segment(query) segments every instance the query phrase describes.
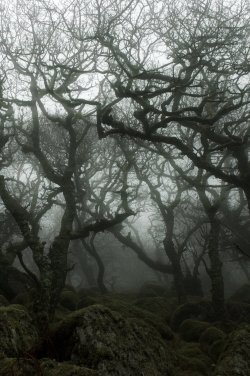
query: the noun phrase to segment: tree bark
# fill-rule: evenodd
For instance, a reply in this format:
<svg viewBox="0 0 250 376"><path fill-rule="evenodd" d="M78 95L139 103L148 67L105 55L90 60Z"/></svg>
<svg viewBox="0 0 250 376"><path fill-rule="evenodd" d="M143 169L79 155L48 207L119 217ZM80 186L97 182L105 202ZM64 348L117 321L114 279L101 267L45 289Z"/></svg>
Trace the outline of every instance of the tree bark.
<svg viewBox="0 0 250 376"><path fill-rule="evenodd" d="M184 283L184 278L180 262L180 258L178 254L175 249L173 241L169 239L166 237L163 242L165 251L171 263L173 274L174 283L176 290L179 303L182 303L186 301L186 293Z"/></svg>
<svg viewBox="0 0 250 376"><path fill-rule="evenodd" d="M211 217L210 227L211 225L209 236L208 247L208 251L210 262L209 277L210 275L211 283L212 301L216 316L219 319L224 319L225 315L225 310L224 287L224 282L222 272L222 263L220 259L219 252L220 223L214 216L213 220Z"/></svg>

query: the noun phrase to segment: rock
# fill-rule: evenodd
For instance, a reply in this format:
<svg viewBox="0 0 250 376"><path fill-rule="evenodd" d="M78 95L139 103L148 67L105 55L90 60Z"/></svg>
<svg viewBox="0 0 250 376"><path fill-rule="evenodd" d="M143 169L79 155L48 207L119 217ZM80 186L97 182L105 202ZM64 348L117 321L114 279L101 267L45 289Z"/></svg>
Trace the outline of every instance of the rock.
<svg viewBox="0 0 250 376"><path fill-rule="evenodd" d="M215 371L212 376L250 376L250 326L246 325L238 329L231 333L229 337L223 352L219 358Z"/></svg>
<svg viewBox="0 0 250 376"><path fill-rule="evenodd" d="M71 362L62 362L60 363L50 359L42 359L41 361L41 365L42 375L45 376L98 376L98 373L95 371L84 367L78 366L76 365Z"/></svg>
<svg viewBox="0 0 250 376"><path fill-rule="evenodd" d="M21 306L17 305L11 305L7 307L0 307L0 355L8 357L14 357L19 355L30 350L37 343L38 339L38 334L31 318L25 308Z"/></svg>
<svg viewBox="0 0 250 376"><path fill-rule="evenodd" d="M83 367L77 366L70 362L65 362L59 363L54 360L48 359L17 358L7 358L0 360L0 376L14 375L17 376L81 376L98 376L97 372Z"/></svg>
<svg viewBox="0 0 250 376"><path fill-rule="evenodd" d="M188 343L180 342L176 350L178 358L178 362L177 366L175 370L174 376L203 376L208 375L210 376L211 372L211 367L212 363L211 359L202 352L198 344L192 343Z"/></svg>
<svg viewBox="0 0 250 376"><path fill-rule="evenodd" d="M212 304L210 301L202 300L201 301L195 302L191 302L180 305L173 313L170 322L170 326L173 330L177 331L182 322L187 319L193 319L203 321L213 321L215 318L214 310L213 309Z"/></svg>
<svg viewBox="0 0 250 376"><path fill-rule="evenodd" d="M58 350L60 359L73 361L77 365L93 369L99 372L99 376L136 376L140 375L149 376L173 376L172 369L174 355L155 329L141 320L131 319L127 320L119 314L101 305L94 305L72 313L55 328L52 337L54 344Z"/></svg>
<svg viewBox="0 0 250 376"><path fill-rule="evenodd" d="M199 342L203 351L208 353L214 360L218 360L217 359L221 352L222 351L226 336L224 332L221 330L213 326L210 326L202 333L199 339ZM215 342L217 344L214 346Z"/></svg>
<svg viewBox="0 0 250 376"><path fill-rule="evenodd" d="M173 333L169 326L168 326L166 322L166 317L164 321L164 312L162 315L155 309L155 313L142 309L127 301L121 300L112 296L108 297L105 297L102 302L102 305L106 306L112 310L117 312L121 314L125 319L129 318L133 318L142 320L149 325L155 328L165 340L169 340L173 339Z"/></svg>
<svg viewBox="0 0 250 376"><path fill-rule="evenodd" d="M158 316L163 320L169 322L171 317L173 313L176 309L178 305L177 300L176 298L169 298L163 297L159 296L161 297L147 297L138 299L133 302L133 305L137 307L146 311L148 311Z"/></svg>
<svg viewBox="0 0 250 376"><path fill-rule="evenodd" d="M210 325L209 323L201 321L189 319L183 321L179 328L179 333L182 338L186 341L192 342L199 341L199 339L201 335Z"/></svg>

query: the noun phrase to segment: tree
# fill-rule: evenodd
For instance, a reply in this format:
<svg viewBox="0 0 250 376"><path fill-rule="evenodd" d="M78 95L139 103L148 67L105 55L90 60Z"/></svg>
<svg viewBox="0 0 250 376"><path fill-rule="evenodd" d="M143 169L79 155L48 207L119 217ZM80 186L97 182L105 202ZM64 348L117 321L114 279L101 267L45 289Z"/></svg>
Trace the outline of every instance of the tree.
<svg viewBox="0 0 250 376"><path fill-rule="evenodd" d="M82 55L77 66L74 53L69 44L73 41L68 38L57 29L58 21L50 18L53 14L39 1L31 5L27 3L27 9L20 8L20 14L15 13L13 28L9 27L10 18L6 18L6 22L2 24L2 52L6 65L4 69L9 71L12 78L17 80L17 93L11 90L11 79L5 81L1 99L5 104L5 113L11 112L11 136L5 134L1 145L4 154L7 142L11 138L20 152L26 155L32 165L38 166L47 187L46 201L38 211L39 201L33 208L24 206L15 192L11 191L4 170L0 178L0 196L6 208L13 216L20 230L25 246L30 248L35 262L39 270L39 281L37 278L37 292L33 307L40 329L44 331L48 324L48 320L53 317L67 274L67 256L71 239L83 239L93 232L101 231L123 220L134 213L121 205L115 215L109 218L99 218L96 222L86 223L74 231L73 225L77 213L76 174L77 166L77 157L83 141L92 125L89 119L91 108L98 104L95 100L81 98L73 94L83 90L78 88L79 68L82 74L88 71L89 66L94 64L94 53L89 50L88 46L81 43ZM59 230L54 239L48 246L41 240L39 232L39 224L42 218L58 197L63 199L62 216ZM40 21L44 28L42 34L40 30ZM61 43L64 43L64 55L61 49ZM89 106L84 115L83 110L84 106ZM16 37L14 45L12 41L12 37ZM51 19L48 24L47 18Z"/></svg>
<svg viewBox="0 0 250 376"><path fill-rule="evenodd" d="M99 135L103 137L116 134L126 135L133 139L138 139L150 142L157 152L157 145L162 145L165 150L178 150L196 166L209 172L217 178L244 191L250 210L250 175L248 158L249 142L249 67L248 32L249 14L247 4L242 1L236 4L232 2L222 3L210 0L200 2L183 0L179 2L174 0L167 3L152 4L143 1L120 3L106 3L98 7L93 21L96 27L91 36L102 45L102 53L106 58L107 74L110 84L109 101L107 97L100 111ZM81 31L76 22L73 34L76 40L82 40ZM121 115L125 106L129 109L129 116L125 118ZM108 19L104 15L109 7L113 13ZM183 139L183 132L189 135ZM206 155L202 155L205 147Z"/></svg>

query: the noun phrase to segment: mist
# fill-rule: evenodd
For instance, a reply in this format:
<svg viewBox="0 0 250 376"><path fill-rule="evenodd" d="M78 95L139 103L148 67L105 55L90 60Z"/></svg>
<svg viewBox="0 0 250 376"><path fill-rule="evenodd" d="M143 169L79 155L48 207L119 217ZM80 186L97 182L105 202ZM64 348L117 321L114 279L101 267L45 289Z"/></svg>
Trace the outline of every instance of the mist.
<svg viewBox="0 0 250 376"><path fill-rule="evenodd" d="M16 0L10 2L3 0L0 9L0 332L0 375L40 375L153 376L248 376L250 371L250 325L250 108L249 24L250 12L248 1L160 1L134 0L96 1Z"/></svg>

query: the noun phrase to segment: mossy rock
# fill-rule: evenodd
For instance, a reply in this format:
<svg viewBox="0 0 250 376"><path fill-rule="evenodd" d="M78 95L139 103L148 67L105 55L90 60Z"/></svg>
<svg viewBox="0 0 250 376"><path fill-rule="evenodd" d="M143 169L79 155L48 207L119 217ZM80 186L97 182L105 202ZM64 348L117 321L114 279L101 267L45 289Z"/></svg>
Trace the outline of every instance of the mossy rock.
<svg viewBox="0 0 250 376"><path fill-rule="evenodd" d="M79 298L77 293L73 291L67 290L63 290L61 294L60 300L60 304L71 311L73 311L77 309L77 306L79 302Z"/></svg>
<svg viewBox="0 0 250 376"><path fill-rule="evenodd" d="M196 320L188 319L183 321L179 328L179 333L182 338L186 341L192 342L199 341L201 334L211 325L207 322L200 321Z"/></svg>
<svg viewBox="0 0 250 376"><path fill-rule="evenodd" d="M250 304L250 284L247 284L243 285L235 291L235 293L231 296L229 300L232 301L245 303Z"/></svg>
<svg viewBox="0 0 250 376"><path fill-rule="evenodd" d="M54 360L49 359L21 358L7 358L0 360L0 376L51 376L98 376L97 372L86 368L75 365L70 362L65 362L59 363Z"/></svg>
<svg viewBox="0 0 250 376"><path fill-rule="evenodd" d="M208 351L209 351L209 355L216 363L218 359L223 352L224 351L226 342L226 338L215 341L215 342L212 343Z"/></svg>
<svg viewBox="0 0 250 376"><path fill-rule="evenodd" d="M250 376L250 325L244 325L236 330L230 334L223 351L219 358L215 371L212 376Z"/></svg>
<svg viewBox="0 0 250 376"><path fill-rule="evenodd" d="M173 330L177 331L183 321L187 319L193 319L203 321L213 321L215 318L214 310L213 309L212 304L210 301L202 300L198 302L191 302L185 303L179 306L173 313L170 321L170 325Z"/></svg>
<svg viewBox="0 0 250 376"><path fill-rule="evenodd" d="M146 311L148 311L158 316L163 320L169 322L170 319L173 313L176 309L178 305L177 300L176 298L156 297L144 297L146 298L141 298L134 301L133 304L135 306Z"/></svg>
<svg viewBox="0 0 250 376"><path fill-rule="evenodd" d="M7 307L0 307L0 352L3 356L10 357L14 357L19 355L27 351L33 347L37 343L38 339L38 334L32 320L27 311L23 306L17 305L11 305Z"/></svg>
<svg viewBox="0 0 250 376"><path fill-rule="evenodd" d="M185 344L186 345L177 351L178 361L178 365L175 370L174 376L183 376L181 375L190 376L210 376L211 372L211 367L212 363L210 358L205 355L196 344Z"/></svg>
<svg viewBox="0 0 250 376"><path fill-rule="evenodd" d="M177 346L176 350L178 355L189 357L196 357L204 354L202 352L198 343L192 343L188 342L188 343L181 340L177 342L176 346Z"/></svg>
<svg viewBox="0 0 250 376"><path fill-rule="evenodd" d="M52 333L52 340L55 346L58 350L60 359L73 361L77 365L93 369L99 372L99 376L133 376L137 375L152 376L173 376L172 372L174 355L171 350L163 340L155 329L141 321L127 320L119 314L101 305L95 305L75 312L70 315L54 329L54 333Z"/></svg>
<svg viewBox="0 0 250 376"><path fill-rule="evenodd" d="M40 364L37 360L37 364L35 364L36 360L33 361L33 360L25 358L21 358L17 357L19 358L5 358L0 360L0 376L38 376L39 374L40 368Z"/></svg>
<svg viewBox="0 0 250 376"><path fill-rule="evenodd" d="M181 359L185 358L194 359L198 359L207 366L207 369L210 369L211 365L211 358L202 351L200 347L197 343L191 343L181 342L183 343L179 343L179 345L176 351L177 352L177 356L181 358Z"/></svg>
<svg viewBox="0 0 250 376"><path fill-rule="evenodd" d="M42 359L41 362L41 368L44 376L98 376L98 373L95 371L84 367L78 366L71 362L64 362L60 363L50 359Z"/></svg>
<svg viewBox="0 0 250 376"><path fill-rule="evenodd" d="M203 351L208 351L209 353L212 346L215 342L224 341L226 337L225 333L221 330L215 327L216 326L210 326L212 327L208 327L201 335L199 339L200 344Z"/></svg>
<svg viewBox="0 0 250 376"><path fill-rule="evenodd" d="M0 295L0 306L8 306L10 304L6 297L4 295Z"/></svg>
<svg viewBox="0 0 250 376"><path fill-rule="evenodd" d="M151 312L139 308L133 304L122 300L116 299L112 296L107 296L102 298L102 305L103 305L109 308L113 311L120 313L125 319L132 318L142 320L149 325L155 328L165 340L169 340L173 339L173 332L167 324L165 319L164 321L160 316L160 318L155 314Z"/></svg>

